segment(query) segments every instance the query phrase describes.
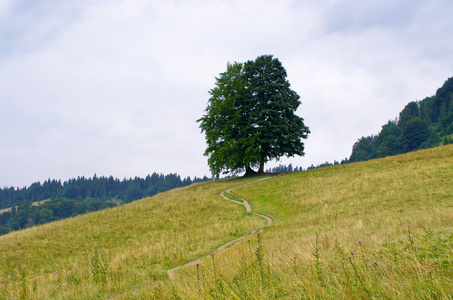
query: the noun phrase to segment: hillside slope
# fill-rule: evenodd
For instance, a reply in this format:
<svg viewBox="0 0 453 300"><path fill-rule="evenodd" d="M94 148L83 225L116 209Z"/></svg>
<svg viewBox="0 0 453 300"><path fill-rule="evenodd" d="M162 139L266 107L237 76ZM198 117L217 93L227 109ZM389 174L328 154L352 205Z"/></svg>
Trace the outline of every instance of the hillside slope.
<svg viewBox="0 0 453 300"><path fill-rule="evenodd" d="M262 226L266 222L257 216L247 215L244 209L240 209L233 203L222 200L218 195L221 191L238 183L232 179L228 181L199 184L174 190L122 206L10 233L0 237L0 299L17 299L19 295L25 294L32 299L84 299L103 298L122 293L128 289L140 287L148 284L150 279L161 279L167 277L166 270L210 253L214 249L223 244Z"/></svg>
<svg viewBox="0 0 453 300"><path fill-rule="evenodd" d="M262 181L250 182L257 179L238 179L209 182L175 190L135 202L125 206L28 229L0 237L0 298L61 299L115 298L120 299L283 299L306 298L317 299L400 298L452 299L453 295L453 144L440 147L382 159L293 173ZM257 234L249 236L221 252L208 256L218 247L264 225L263 218L246 213L244 208L221 198L219 193L236 186L231 192L247 200L255 212L274 216L278 222ZM179 268L173 279L169 279L166 271L206 255L198 264Z"/></svg>

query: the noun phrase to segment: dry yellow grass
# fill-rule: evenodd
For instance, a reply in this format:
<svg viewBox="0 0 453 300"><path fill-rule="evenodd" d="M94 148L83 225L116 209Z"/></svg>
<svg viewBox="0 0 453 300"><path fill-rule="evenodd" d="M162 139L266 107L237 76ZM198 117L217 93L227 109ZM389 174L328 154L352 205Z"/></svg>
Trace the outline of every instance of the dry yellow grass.
<svg viewBox="0 0 453 300"><path fill-rule="evenodd" d="M274 298L291 299L358 299L362 298L391 299L453 299L453 145L433 149L361 163L319 169L308 172L299 172L238 188L234 192L249 201L257 212L273 214L280 224L266 229L259 244L255 238L248 242L244 241L229 252L221 254L215 258L215 274L210 260L195 269L187 270L186 276L179 279L172 291L165 290L159 294L151 290L147 295L172 298L175 294L183 298L270 299ZM259 259L255 252L258 247L263 256ZM262 267L257 266L262 258Z"/></svg>
<svg viewBox="0 0 453 300"><path fill-rule="evenodd" d="M226 188L238 183L234 180L219 182L209 182L175 190L123 206L19 231L0 237L0 298L16 298L25 293L29 299L63 299L107 297L122 293L126 290L145 286L152 281L167 277L166 270L202 256L207 255L221 245L263 225L264 221L255 216L248 215L234 204L221 199L218 194Z"/></svg>
<svg viewBox="0 0 453 300"><path fill-rule="evenodd" d="M17 232L0 237L0 281L0 298L55 299L86 299L114 297L118 299L287 299L453 299L453 144L399 156L366 162L294 173L241 186L256 179L237 179L205 183L172 191L128 205ZM224 251L208 256L217 247L265 224L264 219L245 213L245 208L222 199L219 192L238 185L232 192L249 201L256 213L273 215L279 223L265 228L261 234L249 236ZM166 270L206 255L198 264L179 268L174 280L169 279Z"/></svg>

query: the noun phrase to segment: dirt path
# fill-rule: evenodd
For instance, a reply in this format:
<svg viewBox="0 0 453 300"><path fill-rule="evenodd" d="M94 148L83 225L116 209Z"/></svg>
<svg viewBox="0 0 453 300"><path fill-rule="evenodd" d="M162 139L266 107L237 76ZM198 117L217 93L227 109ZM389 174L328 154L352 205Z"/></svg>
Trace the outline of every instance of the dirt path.
<svg viewBox="0 0 453 300"><path fill-rule="evenodd" d="M242 185L231 188L221 192L220 196L226 200L245 206L246 212L263 218L268 222L264 227L271 226L275 223L275 217L268 215L259 214L252 212L252 208L248 201L239 196L232 193L232 190L242 186L246 185L260 181L269 179L274 177L265 177L267 178L262 178ZM230 241L220 246L214 253L217 253L226 249L235 244L246 237L255 234L259 229L260 231L263 227L261 227L250 232L232 241ZM196 265L202 260L210 256L208 255L189 262L183 265L174 268L167 271L169 278L172 279L176 277L177 270L190 265ZM225 194L229 194L233 195L241 201L235 200L230 198Z"/></svg>
<svg viewBox="0 0 453 300"><path fill-rule="evenodd" d="M273 176L263 178L232 188L226 190L221 192L220 195L223 199L242 205L246 208L246 212L263 218L266 220L267 224L264 226L254 230L234 240L228 242L218 247L214 253L217 253L225 250L232 246L246 237L252 235L266 227L276 224L276 220L273 216L254 213L248 201L232 193L232 190L249 184L268 179L273 178ZM211 254L197 259L174 268L168 270L167 273L170 279L174 279L177 275L177 271L182 268L191 265L195 265L204 259L210 257ZM125 296L124 292L109 299L120 299L118 298ZM229 198L226 194L231 194L242 201L239 201ZM151 284L146 286L153 285ZM140 288L144 288L144 286Z"/></svg>

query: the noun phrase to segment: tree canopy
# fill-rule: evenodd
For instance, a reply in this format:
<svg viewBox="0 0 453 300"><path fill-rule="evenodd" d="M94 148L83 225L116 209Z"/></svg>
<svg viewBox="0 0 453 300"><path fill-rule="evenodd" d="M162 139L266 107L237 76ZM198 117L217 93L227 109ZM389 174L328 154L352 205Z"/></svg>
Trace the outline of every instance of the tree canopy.
<svg viewBox="0 0 453 300"><path fill-rule="evenodd" d="M258 173L264 172L264 164L268 161L285 156L304 155L304 144L301 139L306 139L310 132L302 118L294 114L301 103L299 95L291 89L287 78L287 72L279 60L270 55L264 55L259 57L254 61L227 63L227 70L216 77L215 87L209 91L211 96L208 102L205 115L198 120L201 130L205 132L207 147L205 152L211 172L215 175L246 171L246 176L255 172L252 168L259 167Z"/></svg>

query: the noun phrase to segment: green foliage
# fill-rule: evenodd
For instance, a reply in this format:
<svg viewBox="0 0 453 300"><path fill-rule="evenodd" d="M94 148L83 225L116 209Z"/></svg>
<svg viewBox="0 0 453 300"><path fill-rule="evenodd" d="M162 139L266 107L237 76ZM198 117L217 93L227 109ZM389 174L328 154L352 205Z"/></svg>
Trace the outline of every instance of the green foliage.
<svg viewBox="0 0 453 300"><path fill-rule="evenodd" d="M448 137L444 137L442 142L443 142L444 145L451 144L453 144L453 136L446 136Z"/></svg>
<svg viewBox="0 0 453 300"><path fill-rule="evenodd" d="M443 132L447 135L452 134L453 132L453 113L450 113L450 114L443 117L440 121L441 128Z"/></svg>
<svg viewBox="0 0 453 300"><path fill-rule="evenodd" d="M203 179L195 177L193 180L189 177L183 179L177 174L170 174L166 175L154 173L143 178L138 177L120 180L112 177L97 177L96 174L91 178L79 177L68 180L62 183L61 180L47 180L42 184L38 182L32 184L27 188L0 188L0 209L21 205L26 202L31 203L48 199L63 198L72 199L76 200L90 198L95 198L105 200L116 199L120 199L124 202L129 202L149 196L175 188L189 185L196 182L201 182L209 179L205 176Z"/></svg>
<svg viewBox="0 0 453 300"><path fill-rule="evenodd" d="M199 119L200 127L206 134L206 139L207 147L204 154L208 157L208 164L213 174L218 175L225 169L229 169L233 173L241 170L246 166L254 166L259 159L259 149L255 147L255 141L256 135L253 134L244 105L244 97L246 86L246 81L243 75L243 64L239 63L228 63L226 72L220 74L220 77L216 78L216 87L210 91L211 98L206 109L206 115Z"/></svg>
<svg viewBox="0 0 453 300"><path fill-rule="evenodd" d="M216 87L210 91L210 97L204 116L198 120L201 130L205 132L207 147L205 152L211 172L215 175L239 172L245 169L247 174L252 173L252 168L259 166L259 172L264 172L264 162L284 156L304 155L304 149L303 139L307 138L310 130L303 124L303 119L294 114L300 104L298 93L290 89L290 85L286 78L286 71L279 60L274 58L270 55L259 56L255 61L248 61L244 64L235 62L227 64L227 71L221 74L216 80Z"/></svg>
<svg viewBox="0 0 453 300"><path fill-rule="evenodd" d="M417 102L413 101L406 105L404 109L400 112L398 124L401 128L402 127L409 121L414 118L420 117L420 114L419 105Z"/></svg>
<svg viewBox="0 0 453 300"><path fill-rule="evenodd" d="M9 233L11 230L11 228L4 225L0 225L0 235L3 235Z"/></svg>
<svg viewBox="0 0 453 300"><path fill-rule="evenodd" d="M435 96L429 97L421 101L415 101L408 103L400 113L398 121L389 121L386 125L382 126L381 132L376 136L362 137L354 144L349 162L355 162L395 155L421 149L434 147L448 143L448 135L453 134L453 76L445 82L442 87L438 89Z"/></svg>
<svg viewBox="0 0 453 300"><path fill-rule="evenodd" d="M389 121L386 125L383 126L381 131L377 137L376 137L374 153L373 158L380 158L388 156L400 154L403 153L401 136L402 134L401 128L397 126L396 122Z"/></svg>
<svg viewBox="0 0 453 300"><path fill-rule="evenodd" d="M373 158L373 143L374 139L373 135L368 137L363 137L356 142L353 147L353 151L349 160L352 162L365 161Z"/></svg>
<svg viewBox="0 0 453 300"><path fill-rule="evenodd" d="M247 111L249 115L249 121L257 137L256 146L260 148L261 154L260 167L262 172L264 162L284 156L304 155L304 145L301 139L306 139L310 133L308 127L305 126L302 118L296 115L295 112L300 104L300 96L290 88L290 84L286 78L287 74L285 69L279 60L274 58L270 55L264 55L259 57L254 61L248 61L244 66L245 77L248 83L247 88L248 95L246 103L249 107Z"/></svg>
<svg viewBox="0 0 453 300"><path fill-rule="evenodd" d="M402 132L402 143L403 141L405 151L407 152L415 150L424 142L428 140L430 133L427 122L422 120L418 117L414 117L405 123Z"/></svg>

